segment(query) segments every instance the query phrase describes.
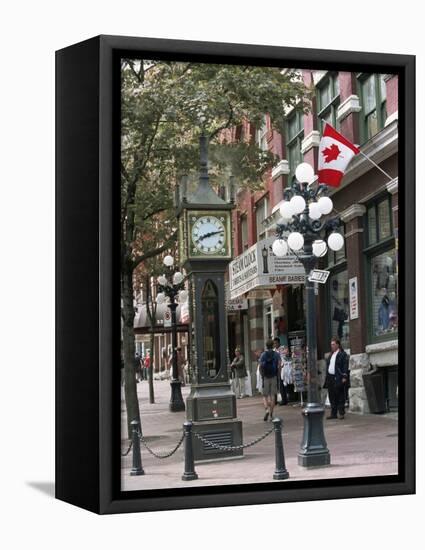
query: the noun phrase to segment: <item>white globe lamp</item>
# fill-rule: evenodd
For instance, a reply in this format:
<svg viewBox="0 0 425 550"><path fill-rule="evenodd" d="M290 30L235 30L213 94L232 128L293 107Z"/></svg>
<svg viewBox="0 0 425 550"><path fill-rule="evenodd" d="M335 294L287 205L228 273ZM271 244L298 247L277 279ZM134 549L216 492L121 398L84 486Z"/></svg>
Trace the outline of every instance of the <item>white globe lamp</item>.
<svg viewBox="0 0 425 550"><path fill-rule="evenodd" d="M162 275L158 277L158 283L163 286L165 286L167 283L167 277L166 279L165 275Z"/></svg>
<svg viewBox="0 0 425 550"><path fill-rule="evenodd" d="M279 257L282 257L286 255L288 251L288 246L285 240L281 239L278 239L273 242L272 246L272 250L275 255Z"/></svg>
<svg viewBox="0 0 425 550"><path fill-rule="evenodd" d="M174 273L173 278L173 284L177 285L181 283L183 281L184 277L182 273L177 271L177 272Z"/></svg>
<svg viewBox="0 0 425 550"><path fill-rule="evenodd" d="M293 208L290 202L288 201L284 201L282 205L280 207L280 213L281 217L285 220L287 220L291 219L294 214Z"/></svg>
<svg viewBox="0 0 425 550"><path fill-rule="evenodd" d="M294 232L289 235L288 240L288 244L291 249L297 251L301 249L303 247L304 243L304 239L302 234L298 232Z"/></svg>
<svg viewBox="0 0 425 550"><path fill-rule="evenodd" d="M319 220L322 214L320 210L319 206L317 202L314 202L309 204L309 217L313 220Z"/></svg>
<svg viewBox="0 0 425 550"><path fill-rule="evenodd" d="M179 293L179 301L182 303L186 302L188 298L188 291L186 290L181 290Z"/></svg>
<svg viewBox="0 0 425 550"><path fill-rule="evenodd" d="M299 214L303 212L306 206L306 205L305 201L303 197L299 195L296 195L291 198L290 203L292 209L295 214Z"/></svg>
<svg viewBox="0 0 425 550"><path fill-rule="evenodd" d="M332 200L328 197L324 196L319 199L318 204L317 202L320 212L324 215L326 215L330 213L333 209L333 204Z"/></svg>
<svg viewBox="0 0 425 550"><path fill-rule="evenodd" d="M312 246L313 252L313 254L317 257L321 257L325 255L327 251L327 247L326 243L322 240L318 240L314 241Z"/></svg>
<svg viewBox="0 0 425 550"><path fill-rule="evenodd" d="M307 163L302 163L297 166L295 173L295 176L298 182L303 183L309 183L314 177L314 171L312 167Z"/></svg>
<svg viewBox="0 0 425 550"><path fill-rule="evenodd" d="M163 263L168 267L169 267L173 266L174 262L174 260L172 256L170 255L168 255L164 257Z"/></svg>
<svg viewBox="0 0 425 550"><path fill-rule="evenodd" d="M328 238L328 245L330 249L334 251L338 251L341 250L344 244L344 240L343 236L339 233L334 232L333 234L332 232Z"/></svg>
<svg viewBox="0 0 425 550"><path fill-rule="evenodd" d="M156 298L156 303L159 305L163 304L165 301L165 297L164 293L159 293Z"/></svg>

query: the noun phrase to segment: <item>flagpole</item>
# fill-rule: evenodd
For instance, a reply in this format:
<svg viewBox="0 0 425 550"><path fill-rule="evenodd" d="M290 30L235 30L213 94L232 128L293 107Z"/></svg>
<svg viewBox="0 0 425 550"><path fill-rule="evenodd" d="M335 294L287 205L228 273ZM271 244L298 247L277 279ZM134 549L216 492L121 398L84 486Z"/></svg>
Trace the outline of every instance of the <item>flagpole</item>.
<svg viewBox="0 0 425 550"><path fill-rule="evenodd" d="M392 181L395 179L392 177L386 172L367 155L361 151L360 150L360 155L361 155L365 158L372 164L380 171L391 181Z"/></svg>
<svg viewBox="0 0 425 550"><path fill-rule="evenodd" d="M386 172L368 156L366 154L359 150L359 154L363 156L365 158L380 171L391 181L395 179L392 177ZM322 123L327 124L333 128L333 126L328 122L323 119L320 119ZM337 132L336 128L333 129Z"/></svg>

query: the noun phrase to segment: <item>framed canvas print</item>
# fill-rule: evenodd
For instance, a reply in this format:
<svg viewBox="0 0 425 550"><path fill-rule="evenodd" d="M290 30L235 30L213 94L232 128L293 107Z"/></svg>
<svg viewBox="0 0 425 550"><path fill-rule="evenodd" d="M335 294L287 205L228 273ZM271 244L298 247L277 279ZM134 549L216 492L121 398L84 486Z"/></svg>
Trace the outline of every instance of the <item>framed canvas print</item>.
<svg viewBox="0 0 425 550"><path fill-rule="evenodd" d="M414 56L106 36L100 36L56 52L56 286L56 497L98 513L110 513L414 493L415 488L414 225Z"/></svg>

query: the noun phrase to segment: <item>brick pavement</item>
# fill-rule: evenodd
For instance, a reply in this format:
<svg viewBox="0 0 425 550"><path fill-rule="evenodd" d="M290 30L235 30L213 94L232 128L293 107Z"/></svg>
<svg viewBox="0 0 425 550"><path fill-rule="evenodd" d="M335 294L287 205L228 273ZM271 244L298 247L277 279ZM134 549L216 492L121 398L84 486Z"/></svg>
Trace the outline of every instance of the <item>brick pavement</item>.
<svg viewBox="0 0 425 550"><path fill-rule="evenodd" d="M297 454L302 434L303 421L300 406L276 406L275 412L284 422L283 436L286 464L291 480L337 478L397 474L398 423L396 415L365 415L347 414L344 420L325 421L325 433L331 456L331 465L323 468L305 468L297 465ZM246 451L243 458L195 464L199 480L187 482L181 480L183 469L183 445L171 458L160 460L153 457L142 447L142 458L145 475L130 477L129 473L131 468L131 453L122 460L122 490L133 490L195 486L235 484L255 482L277 482L272 479L274 468L274 437L273 433L264 440ZM144 435L149 445L157 452L167 452L173 448L181 436L182 424L186 420L185 412L171 413L168 409L170 386L168 381L155 381L155 404L148 404L148 383L144 381L138 384L138 391ZM242 420L244 443L253 440L270 428L270 422L263 422L264 411L260 395L237 400L238 418ZM122 424L125 428L125 407L122 401ZM189 386L182 388L184 399L190 393ZM121 449L126 450L128 442L124 438Z"/></svg>

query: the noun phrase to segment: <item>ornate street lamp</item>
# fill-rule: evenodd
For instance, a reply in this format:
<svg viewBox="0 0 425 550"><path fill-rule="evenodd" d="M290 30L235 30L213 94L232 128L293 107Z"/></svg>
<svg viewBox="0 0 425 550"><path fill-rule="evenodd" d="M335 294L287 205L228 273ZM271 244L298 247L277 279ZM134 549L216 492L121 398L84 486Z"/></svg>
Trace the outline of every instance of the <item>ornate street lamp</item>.
<svg viewBox="0 0 425 550"><path fill-rule="evenodd" d="M157 304L165 303L167 297L169 299L168 306L171 312L172 344L172 378L170 383L171 389L171 394L169 410L173 412L184 411L185 407L181 391L181 382L178 376L177 351L177 329L176 310L178 306L176 299L178 296L180 304L186 301L188 296L187 292L184 288L184 275L179 271L173 271L174 261L173 256L167 255L163 260L167 273L158 277L158 287L159 293L157 296Z"/></svg>
<svg viewBox="0 0 425 550"><path fill-rule="evenodd" d="M330 455L324 434L323 424L324 406L319 400L317 362L316 310L314 283L309 280L309 275L316 265L319 257L327 253L327 247L335 251L340 250L344 244L343 236L337 230L341 224L340 218L336 217L322 221L319 219L331 213L333 209L332 200L326 195L327 185L312 186L315 180L314 171L308 163L302 163L296 168L296 180L284 190L284 201L280 208L281 219L277 225L277 238L272 247L275 256L285 256L290 250L299 260L305 268L307 359L308 403L302 412L304 419L303 437L298 455L299 465L308 467L330 465ZM324 239L328 233L327 244Z"/></svg>

